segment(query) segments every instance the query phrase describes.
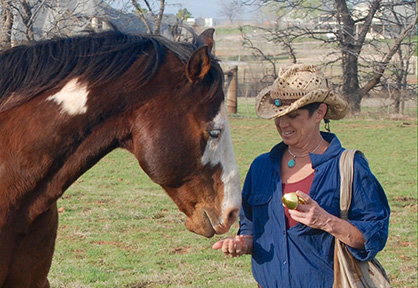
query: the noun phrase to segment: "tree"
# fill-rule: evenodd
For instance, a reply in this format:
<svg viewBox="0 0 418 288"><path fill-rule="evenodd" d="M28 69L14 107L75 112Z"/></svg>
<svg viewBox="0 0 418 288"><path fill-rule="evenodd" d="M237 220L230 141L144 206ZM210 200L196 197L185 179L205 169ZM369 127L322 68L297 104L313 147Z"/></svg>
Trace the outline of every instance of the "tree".
<svg viewBox="0 0 418 288"><path fill-rule="evenodd" d="M11 34L13 23L13 15L11 9L10 2L6 0L1 0L0 5L0 50L10 47L11 43Z"/></svg>
<svg viewBox="0 0 418 288"><path fill-rule="evenodd" d="M360 105L361 99L369 93L380 81L392 58L399 49L404 39L417 23L417 14L404 28L388 49L379 62L374 70L371 78L361 87L359 81L359 59L362 49L366 42L366 36L370 31L372 26L372 22L376 14L381 7L381 0L374 0L371 4L368 12L363 18L355 19L348 8L347 3L341 0L336 0L337 16L341 20L342 26L339 41L341 46L343 75L342 90L343 94L349 102L352 113L360 112ZM358 33L355 33L356 24L361 22L364 25L359 28Z"/></svg>
<svg viewBox="0 0 418 288"><path fill-rule="evenodd" d="M81 31L91 23L95 17L91 17L76 12L76 10L82 11L85 6L89 4L89 0L68 1L66 0L0 0L0 49L4 49L23 42L29 42L40 39L48 38L56 36L68 36Z"/></svg>
<svg viewBox="0 0 418 288"><path fill-rule="evenodd" d="M181 9L180 8L176 15L176 22L174 25L170 25L171 33L175 42L180 42L184 36L183 34L184 30L184 21L185 21L193 15L185 8Z"/></svg>
<svg viewBox="0 0 418 288"><path fill-rule="evenodd" d="M136 12L145 25L149 34L159 35L161 27L163 14L164 14L165 4L165 0L159 0L159 5L158 9L154 9L152 3L148 0L130 0ZM147 18L147 15L152 16L149 18ZM143 3L144 7L140 4ZM152 21L154 24L153 26Z"/></svg>
<svg viewBox="0 0 418 288"><path fill-rule="evenodd" d="M186 20L192 16L192 14L185 8L183 8L178 11L176 15L177 19L179 19L182 23Z"/></svg>
<svg viewBox="0 0 418 288"><path fill-rule="evenodd" d="M27 42L35 40L34 26L37 19L43 10L54 9L55 0L0 0L0 48L6 48L12 46L15 39L13 39L13 35L19 35L20 38L16 41L27 41Z"/></svg>
<svg viewBox="0 0 418 288"><path fill-rule="evenodd" d="M417 19L416 2L412 1L392 1L372 0L363 2L339 0L330 1L318 0L276 0L274 1L261 1L262 5L266 6L266 2L272 2L280 7L281 11L285 11L287 23L292 23L288 26L258 27L265 30L271 41L280 41L288 45L289 50L292 46L292 41L308 37L314 39L322 41L324 45L333 45L339 48L339 57L331 61L340 63L342 70L342 76L341 91L350 104L350 112L355 113L360 112L360 103L363 97L378 85L383 75L388 68L394 56L400 48L404 40L413 30L416 34ZM393 38L387 40L390 45L386 48L380 58L373 60L361 53L366 45L382 48L382 40L373 38L374 29L381 24L386 25L392 25L391 21L386 17L384 12L387 8L387 3L394 3L414 8L409 10L413 14L404 18L401 31ZM328 21L322 22L317 19L322 15L327 16ZM255 0L243 0L244 4L254 4ZM331 39L325 36L331 34ZM295 21L302 18L302 21ZM275 23L282 23L282 20Z"/></svg>
<svg viewBox="0 0 418 288"><path fill-rule="evenodd" d="M393 100L394 110L394 114L403 113L403 104L406 97L410 95L416 95L416 83L408 83L408 72L417 67L410 67L413 61L413 57L417 52L416 34L414 38L413 33L408 33L397 50L392 60L388 66L388 75L383 75L381 82L383 87L386 88L389 95L389 98ZM404 24L410 22L407 18L409 15L413 15L413 13L400 13L402 10L414 8L396 4L398 3L385 3L385 15L381 15L383 19L390 19L391 23L391 29L387 31L391 38L396 38L404 29ZM389 42L387 49L390 48Z"/></svg>
<svg viewBox="0 0 418 288"><path fill-rule="evenodd" d="M230 21L231 25L238 15L241 15L244 10L243 6L238 3L238 1L234 0L220 0L219 3L220 9L219 11L220 15L224 16Z"/></svg>
<svg viewBox="0 0 418 288"><path fill-rule="evenodd" d="M1 0L0 9L1 20L2 22L0 25L1 30L0 43L0 47L7 47L11 46L11 36L13 28L13 24L17 22L16 20L20 20L22 30L21 32L25 35L25 39L28 41L34 40L34 36L33 29L34 22L39 12L44 6L46 0L35 1L31 3L27 0L11 0L7 1L5 0Z"/></svg>

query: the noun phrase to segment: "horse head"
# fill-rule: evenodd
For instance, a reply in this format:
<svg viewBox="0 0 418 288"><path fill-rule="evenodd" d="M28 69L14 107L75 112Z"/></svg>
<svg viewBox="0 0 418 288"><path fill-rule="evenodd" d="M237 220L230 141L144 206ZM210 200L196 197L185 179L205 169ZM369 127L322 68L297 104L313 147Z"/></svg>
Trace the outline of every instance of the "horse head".
<svg viewBox="0 0 418 288"><path fill-rule="evenodd" d="M167 56L165 67L159 71L151 82L153 99L134 112L135 118L131 142L126 147L137 157L140 165L153 181L161 185L183 213L187 216L186 227L191 231L207 237L227 232L237 218L241 201L239 175L232 144L227 112L224 105L223 82L223 72L211 53L213 31L206 31L200 36L205 44L195 50L186 63L181 63L172 55Z"/></svg>

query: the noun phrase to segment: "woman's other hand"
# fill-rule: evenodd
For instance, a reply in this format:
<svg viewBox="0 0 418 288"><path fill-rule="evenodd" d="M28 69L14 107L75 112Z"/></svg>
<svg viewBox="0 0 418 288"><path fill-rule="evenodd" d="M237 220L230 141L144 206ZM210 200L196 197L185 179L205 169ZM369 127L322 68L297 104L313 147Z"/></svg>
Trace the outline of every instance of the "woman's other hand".
<svg viewBox="0 0 418 288"><path fill-rule="evenodd" d="M308 195L300 191L296 191L297 195L304 200L305 204L301 204L297 206L297 209L289 210L290 215L294 220L313 228L323 230L329 233L351 247L358 249L364 249L365 240L361 232L353 225L347 221L339 218L329 213L324 209L314 200Z"/></svg>
<svg viewBox="0 0 418 288"><path fill-rule="evenodd" d="M330 219L331 215L326 211L318 205L319 204L308 195L300 191L296 191L297 196L301 198L306 203L302 204L299 204L296 209L293 210L289 209L289 213L294 220L315 229L320 229L325 230L325 227Z"/></svg>

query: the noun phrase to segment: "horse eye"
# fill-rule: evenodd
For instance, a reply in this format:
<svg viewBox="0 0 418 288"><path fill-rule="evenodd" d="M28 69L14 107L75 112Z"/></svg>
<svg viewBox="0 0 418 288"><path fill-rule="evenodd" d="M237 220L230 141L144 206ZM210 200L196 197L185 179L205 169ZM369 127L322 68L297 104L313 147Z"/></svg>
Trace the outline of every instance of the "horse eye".
<svg viewBox="0 0 418 288"><path fill-rule="evenodd" d="M211 129L213 130L209 130L208 133L211 138L219 138L219 135L220 137L222 131L220 130L222 129Z"/></svg>

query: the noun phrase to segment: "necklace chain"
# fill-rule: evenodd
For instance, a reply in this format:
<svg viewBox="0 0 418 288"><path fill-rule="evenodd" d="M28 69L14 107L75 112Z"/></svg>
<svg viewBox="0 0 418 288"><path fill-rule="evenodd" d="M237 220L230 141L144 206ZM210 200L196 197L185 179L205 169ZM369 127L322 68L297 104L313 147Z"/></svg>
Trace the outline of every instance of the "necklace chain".
<svg viewBox="0 0 418 288"><path fill-rule="evenodd" d="M288 153L293 157L288 163L288 167L290 168L294 167L295 163L295 159L298 158L303 158L307 156L311 153L313 153L317 151L321 145L323 141L323 140L322 136L321 139L319 143L315 149L309 153L305 154L299 156L291 152L290 147L288 147Z"/></svg>

